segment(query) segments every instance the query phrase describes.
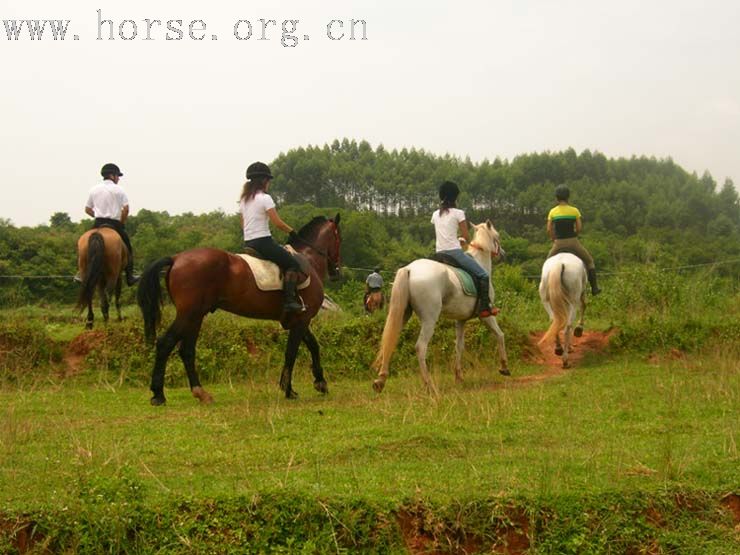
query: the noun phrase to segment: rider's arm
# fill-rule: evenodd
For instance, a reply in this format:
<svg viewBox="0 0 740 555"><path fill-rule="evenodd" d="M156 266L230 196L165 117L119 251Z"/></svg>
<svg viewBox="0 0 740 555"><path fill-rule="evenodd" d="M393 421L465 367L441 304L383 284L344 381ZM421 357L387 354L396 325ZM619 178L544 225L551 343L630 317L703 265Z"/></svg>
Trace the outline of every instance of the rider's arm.
<svg viewBox="0 0 740 555"><path fill-rule="evenodd" d="M277 212L275 208L270 208L272 209L266 210L271 223L281 230L289 234L293 229L281 219Z"/></svg>
<svg viewBox="0 0 740 555"><path fill-rule="evenodd" d="M575 227L577 235L578 234L580 234L582 229L582 221L580 217L576 219L576 223Z"/></svg>
<svg viewBox="0 0 740 555"><path fill-rule="evenodd" d="M550 239L554 241L555 240L553 226L552 220L548 219L547 224L547 233Z"/></svg>
<svg viewBox="0 0 740 555"><path fill-rule="evenodd" d="M86 206L85 209L86 214L90 215L89 216L94 218L95 216L93 208Z"/></svg>
<svg viewBox="0 0 740 555"><path fill-rule="evenodd" d="M122 209L120 220L122 224L125 224L127 220L129 213L129 205L124 205Z"/></svg>
<svg viewBox="0 0 740 555"><path fill-rule="evenodd" d="M459 229L460 235L465 241L467 244L469 241L469 234L468 229L467 222L468 221L464 220L460 222L459 223Z"/></svg>

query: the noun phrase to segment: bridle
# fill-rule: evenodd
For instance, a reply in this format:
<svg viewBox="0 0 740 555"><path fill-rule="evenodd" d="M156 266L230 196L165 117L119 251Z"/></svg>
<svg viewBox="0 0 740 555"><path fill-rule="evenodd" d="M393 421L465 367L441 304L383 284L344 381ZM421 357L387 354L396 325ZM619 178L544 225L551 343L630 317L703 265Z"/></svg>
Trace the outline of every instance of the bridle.
<svg viewBox="0 0 740 555"><path fill-rule="evenodd" d="M333 220L327 220L332 224L332 228L335 244L335 249L337 253L337 259L334 263L334 271L338 272L341 265L340 243L340 239L337 225L335 224ZM331 262L328 251L318 247L310 241L298 236L294 240L303 244L313 250L321 256L327 259L327 263Z"/></svg>

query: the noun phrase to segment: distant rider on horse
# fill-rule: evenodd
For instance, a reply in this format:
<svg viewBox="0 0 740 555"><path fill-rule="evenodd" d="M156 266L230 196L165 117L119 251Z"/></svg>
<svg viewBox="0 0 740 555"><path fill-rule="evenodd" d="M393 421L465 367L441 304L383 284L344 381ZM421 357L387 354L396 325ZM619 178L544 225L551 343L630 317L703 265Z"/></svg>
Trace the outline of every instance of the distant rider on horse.
<svg viewBox="0 0 740 555"><path fill-rule="evenodd" d="M365 294L363 303L366 311L369 312L368 305L368 299L371 293L380 292L382 296L382 290L384 283L383 277L380 273L380 269L377 265L372 272L368 275L365 282Z"/></svg>
<svg viewBox="0 0 740 555"><path fill-rule="evenodd" d="M262 257L275 263L283 270L284 276L283 280L284 304L283 308L285 312L301 312L306 309L297 299L296 290L300 267L295 258L272 238L269 226L270 222L293 238L297 236L293 228L284 222L277 213L275 202L267 192L273 178L268 166L261 162L255 162L248 167L246 174L247 180L244 185L240 199L241 219L245 246L258 252Z"/></svg>
<svg viewBox="0 0 740 555"><path fill-rule="evenodd" d="M465 254L458 239L458 232L467 243L469 240L468 227L464 211L456 207L456 200L460 191L458 185L450 181L446 181L439 187L440 208L433 213L431 220L435 227L436 241L436 253L442 253L451 258L464 270L471 274L477 285L478 301L478 318L486 318L493 315L493 310L490 303L489 288L489 275L472 257Z"/></svg>
<svg viewBox="0 0 740 555"><path fill-rule="evenodd" d="M135 285L139 278L133 274L133 253L130 239L126 231L125 226L129 213L129 203L127 195L118 183L123 174L117 165L112 163L107 163L101 169L102 182L94 186L90 191L85 208L85 212L94 219L93 228L110 227L118 233L128 250L127 265L125 269L127 286Z"/></svg>
<svg viewBox="0 0 740 555"><path fill-rule="evenodd" d="M548 254L548 258L560 252L569 252L579 257L585 264L593 296L598 294L602 291L598 286L595 266L593 258L590 254L581 244L578 237L582 229L581 213L576 207L569 204L570 191L566 185L559 185L555 190L555 194L558 204L550 210L547 220L547 233L554 244Z"/></svg>

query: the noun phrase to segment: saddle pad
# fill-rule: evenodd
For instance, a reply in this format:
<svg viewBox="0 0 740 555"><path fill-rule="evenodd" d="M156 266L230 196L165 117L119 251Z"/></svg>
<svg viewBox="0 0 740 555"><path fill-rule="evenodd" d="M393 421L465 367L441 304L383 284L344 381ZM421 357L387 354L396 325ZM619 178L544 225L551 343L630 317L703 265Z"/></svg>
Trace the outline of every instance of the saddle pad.
<svg viewBox="0 0 740 555"><path fill-rule="evenodd" d="M463 292L466 296L477 297L477 289L473 280L472 276L466 271L456 267L448 266L448 272L454 273L459 281L462 288Z"/></svg>
<svg viewBox="0 0 740 555"><path fill-rule="evenodd" d="M254 276L258 288L263 291L275 291L283 289L283 277L279 267L273 262L245 254L236 254L248 264ZM311 279L309 275L304 281L296 286L299 291L306 288L310 285Z"/></svg>

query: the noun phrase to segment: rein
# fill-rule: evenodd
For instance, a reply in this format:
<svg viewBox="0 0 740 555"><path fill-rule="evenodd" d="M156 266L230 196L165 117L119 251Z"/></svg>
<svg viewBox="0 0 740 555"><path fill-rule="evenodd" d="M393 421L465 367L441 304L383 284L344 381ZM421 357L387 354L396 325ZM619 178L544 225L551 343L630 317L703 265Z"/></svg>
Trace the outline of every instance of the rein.
<svg viewBox="0 0 740 555"><path fill-rule="evenodd" d="M327 250L321 249L311 242L299 236L298 236L293 240L300 242L306 246L310 248L329 261L329 256ZM332 225L337 251L339 253L339 237L336 224L335 225L332 220ZM339 266L341 262L338 258L335 265Z"/></svg>

